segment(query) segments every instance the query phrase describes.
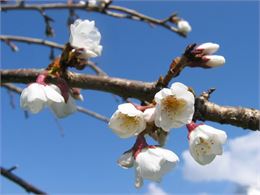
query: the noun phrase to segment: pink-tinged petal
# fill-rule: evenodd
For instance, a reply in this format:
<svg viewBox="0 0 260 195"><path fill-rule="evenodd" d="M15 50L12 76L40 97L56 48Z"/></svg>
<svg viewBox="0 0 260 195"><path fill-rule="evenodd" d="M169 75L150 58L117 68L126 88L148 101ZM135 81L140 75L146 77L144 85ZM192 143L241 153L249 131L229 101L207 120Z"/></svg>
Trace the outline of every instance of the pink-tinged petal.
<svg viewBox="0 0 260 195"><path fill-rule="evenodd" d="M217 50L218 52L218 50L220 46L218 44L209 42L208 43L204 43L200 45L195 49L197 50L201 50L204 55L207 55L215 53Z"/></svg>

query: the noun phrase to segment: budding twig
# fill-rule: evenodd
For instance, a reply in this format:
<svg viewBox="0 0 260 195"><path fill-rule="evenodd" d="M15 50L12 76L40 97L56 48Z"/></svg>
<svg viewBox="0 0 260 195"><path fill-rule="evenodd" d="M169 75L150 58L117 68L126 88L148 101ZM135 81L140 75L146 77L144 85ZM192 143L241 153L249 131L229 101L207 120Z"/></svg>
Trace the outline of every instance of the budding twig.
<svg viewBox="0 0 260 195"><path fill-rule="evenodd" d="M8 35L0 35L0 40L3 41L13 41L22 42L30 44L37 44L50 47L53 48L59 49L63 49L64 46L55 42L49 41L42 39L33 38L29 37L16 36Z"/></svg>
<svg viewBox="0 0 260 195"><path fill-rule="evenodd" d="M168 24L169 18L173 16L171 15L165 19L157 19L143 14L134 10L130 9L120 6L112 5L110 4L103 9L101 9L97 6L89 6L88 3L84 4L77 4L73 3L69 4L65 3L52 3L48 4L26 4L22 6L18 5L19 4L11 5L2 5L1 7L2 11L21 10L36 10L38 11L50 9L60 9L79 10L95 12L109 16L128 19L145 22L146 23L151 24L165 28L183 37L187 36L181 32L179 32L178 28L177 28L171 24L173 23Z"/></svg>

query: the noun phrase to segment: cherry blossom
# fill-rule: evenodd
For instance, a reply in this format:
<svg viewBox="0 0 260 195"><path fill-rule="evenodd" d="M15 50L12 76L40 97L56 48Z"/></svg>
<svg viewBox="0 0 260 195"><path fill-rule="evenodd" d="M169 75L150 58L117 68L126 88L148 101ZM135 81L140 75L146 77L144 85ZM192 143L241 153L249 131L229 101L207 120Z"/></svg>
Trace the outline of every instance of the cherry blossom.
<svg viewBox="0 0 260 195"><path fill-rule="evenodd" d="M226 133L224 131L216 129L210 126L203 124L197 125L193 122L189 124L188 123L187 127L189 131L189 144L190 152L195 161L202 165L205 165L210 163L215 159L216 155L221 155L223 151L222 146L226 141L227 137Z"/></svg>
<svg viewBox="0 0 260 195"><path fill-rule="evenodd" d="M130 103L125 103L118 106L118 109L112 116L109 123L109 126L113 131L115 133L120 137L123 138L127 138L131 136L137 135L144 130L146 126L146 122L144 118L143 112L140 112L142 111L136 109L135 106Z"/></svg>
<svg viewBox="0 0 260 195"><path fill-rule="evenodd" d="M181 83L177 82L173 83L170 89L166 88L164 88L155 95L156 108L155 113L155 123L157 127L161 127L164 130L168 132L171 128L177 128L182 126L191 122L194 112L194 104L195 100L194 96L188 89L188 87Z"/></svg>
<svg viewBox="0 0 260 195"><path fill-rule="evenodd" d="M79 19L74 22L74 24L71 24L70 29L71 33L70 40L70 45L75 48L80 49L82 50L80 56L78 57L82 58L86 58L95 57L101 55L102 50L102 46L100 45L101 35L99 31L95 26L95 21L83 20Z"/></svg>

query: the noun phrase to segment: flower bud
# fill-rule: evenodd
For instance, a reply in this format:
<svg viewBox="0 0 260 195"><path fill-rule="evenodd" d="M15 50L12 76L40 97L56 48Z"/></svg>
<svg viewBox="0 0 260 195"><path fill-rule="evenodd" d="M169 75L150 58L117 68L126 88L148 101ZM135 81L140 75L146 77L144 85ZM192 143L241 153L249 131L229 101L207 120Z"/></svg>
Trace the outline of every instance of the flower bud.
<svg viewBox="0 0 260 195"><path fill-rule="evenodd" d="M206 55L202 57L202 60L206 62L205 65L209 67L215 67L223 65L225 62L225 58L223 56L215 55Z"/></svg>
<svg viewBox="0 0 260 195"><path fill-rule="evenodd" d="M215 43L207 42L208 43L204 43L196 47L195 51L201 51L202 53L202 54L206 55L216 53L214 52L218 51L219 47L220 47L219 45Z"/></svg>
<svg viewBox="0 0 260 195"><path fill-rule="evenodd" d="M189 23L187 22L189 21L184 20L180 20L177 22L177 26L180 33L181 32L185 34L189 33L192 29Z"/></svg>

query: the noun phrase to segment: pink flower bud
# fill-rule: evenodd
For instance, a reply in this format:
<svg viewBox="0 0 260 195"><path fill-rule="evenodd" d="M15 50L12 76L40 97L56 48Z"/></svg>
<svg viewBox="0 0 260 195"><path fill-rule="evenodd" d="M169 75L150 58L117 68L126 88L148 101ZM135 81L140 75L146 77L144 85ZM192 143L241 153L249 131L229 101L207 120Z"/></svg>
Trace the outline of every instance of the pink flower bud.
<svg viewBox="0 0 260 195"><path fill-rule="evenodd" d="M223 65L225 62L225 58L223 56L215 55L206 55L202 57L203 61L207 62L204 64L209 67L215 67Z"/></svg>
<svg viewBox="0 0 260 195"><path fill-rule="evenodd" d="M200 45L194 50L199 51L200 51L205 55L212 54L216 52L219 48L220 46L218 44L209 42L208 43L204 43Z"/></svg>

